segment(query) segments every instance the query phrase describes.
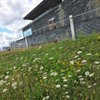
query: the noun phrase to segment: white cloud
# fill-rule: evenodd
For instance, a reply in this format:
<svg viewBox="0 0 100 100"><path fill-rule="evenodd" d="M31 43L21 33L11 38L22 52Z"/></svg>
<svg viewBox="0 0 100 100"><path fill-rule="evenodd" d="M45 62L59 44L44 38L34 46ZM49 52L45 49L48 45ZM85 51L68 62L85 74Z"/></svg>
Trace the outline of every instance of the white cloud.
<svg viewBox="0 0 100 100"><path fill-rule="evenodd" d="M8 25L17 20L22 20L24 16L34 8L38 3L42 1L43 0L37 0L39 1L35 0L31 1L33 2L28 2L31 0L19 0L21 1L17 0L0 0L0 24L3 25Z"/></svg>
<svg viewBox="0 0 100 100"><path fill-rule="evenodd" d="M28 13L38 4L43 0L19 0L21 1L17 0L0 0L0 27L5 28L13 32L13 34L10 34L5 31L5 32L0 33L0 47L8 45L9 43L10 42L14 40L18 39L22 37L22 35L19 31L18 33L18 30L30 22L32 21L27 21L23 20L23 17Z"/></svg>
<svg viewBox="0 0 100 100"><path fill-rule="evenodd" d="M23 37L20 31L12 34L5 32L0 33L0 46L2 46L0 47L9 46L10 42L20 39Z"/></svg>

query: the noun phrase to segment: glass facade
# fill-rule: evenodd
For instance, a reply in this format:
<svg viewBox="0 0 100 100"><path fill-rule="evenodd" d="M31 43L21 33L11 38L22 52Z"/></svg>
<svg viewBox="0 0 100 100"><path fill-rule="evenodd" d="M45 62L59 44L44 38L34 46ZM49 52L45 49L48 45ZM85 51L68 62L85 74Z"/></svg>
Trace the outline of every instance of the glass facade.
<svg viewBox="0 0 100 100"><path fill-rule="evenodd" d="M32 35L32 31L31 28L28 29L23 32L24 37L26 37Z"/></svg>

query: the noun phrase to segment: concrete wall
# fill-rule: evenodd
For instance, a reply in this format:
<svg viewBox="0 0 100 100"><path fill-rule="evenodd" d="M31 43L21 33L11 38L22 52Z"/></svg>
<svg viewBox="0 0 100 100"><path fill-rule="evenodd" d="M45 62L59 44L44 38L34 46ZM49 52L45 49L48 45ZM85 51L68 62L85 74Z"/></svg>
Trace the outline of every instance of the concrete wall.
<svg viewBox="0 0 100 100"><path fill-rule="evenodd" d="M54 22L56 22L69 18L69 15L73 15L73 16L89 11L100 7L99 3L100 1L98 0L64 0L63 2L52 9L49 10L42 15L38 18L32 21L34 22L30 25L33 34L31 36L27 37L29 45L29 46L33 46L37 44L47 43L48 42L55 41L57 39L61 40L66 39L70 37L71 37L70 27L69 23L69 19L68 21L63 21L59 23L56 24L56 28L52 30L49 29L49 26L44 29L40 30L36 32L35 30L40 29L42 27L49 25L48 22L49 19L54 18L55 18ZM88 34L94 31L100 31L100 9L98 12L98 17L96 12L92 12L94 13L84 15L84 21L81 16L79 19L78 17L74 18L76 32L84 32L82 33ZM22 47L22 48L25 47L25 40L23 39L13 43L12 45L15 49L16 46L17 48ZM22 43L24 45L21 45ZM19 43L20 45L18 45Z"/></svg>

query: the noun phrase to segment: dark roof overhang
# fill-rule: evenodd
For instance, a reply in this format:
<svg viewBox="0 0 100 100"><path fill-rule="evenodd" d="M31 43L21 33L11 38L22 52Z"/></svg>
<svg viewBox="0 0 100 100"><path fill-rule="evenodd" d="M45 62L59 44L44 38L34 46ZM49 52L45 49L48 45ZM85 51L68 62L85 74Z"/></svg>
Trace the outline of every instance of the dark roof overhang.
<svg viewBox="0 0 100 100"><path fill-rule="evenodd" d="M33 20L42 14L49 9L54 7L63 1L61 0L43 0L41 3L28 14L24 17L24 19L31 20Z"/></svg>

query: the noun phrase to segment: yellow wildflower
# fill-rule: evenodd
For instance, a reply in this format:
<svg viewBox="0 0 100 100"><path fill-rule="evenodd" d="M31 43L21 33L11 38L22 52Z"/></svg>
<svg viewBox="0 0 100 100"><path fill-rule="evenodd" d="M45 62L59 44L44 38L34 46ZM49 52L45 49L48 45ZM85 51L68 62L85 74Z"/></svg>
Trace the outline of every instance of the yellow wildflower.
<svg viewBox="0 0 100 100"><path fill-rule="evenodd" d="M100 36L98 36L98 40L100 40Z"/></svg>

